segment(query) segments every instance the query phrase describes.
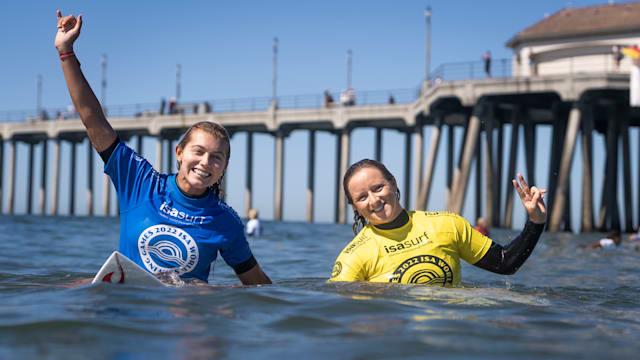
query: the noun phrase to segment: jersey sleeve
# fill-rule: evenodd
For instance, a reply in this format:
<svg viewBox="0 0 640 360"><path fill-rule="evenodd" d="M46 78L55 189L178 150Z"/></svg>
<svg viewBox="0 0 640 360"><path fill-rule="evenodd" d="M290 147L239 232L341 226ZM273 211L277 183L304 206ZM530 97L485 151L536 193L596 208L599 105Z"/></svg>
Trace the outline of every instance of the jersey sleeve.
<svg viewBox="0 0 640 360"><path fill-rule="evenodd" d="M234 226L226 235L227 239L220 248L220 253L226 263L237 271L236 267L249 259L253 257L253 255L246 239L242 225ZM229 221L235 221L230 219Z"/></svg>
<svg viewBox="0 0 640 360"><path fill-rule="evenodd" d="M359 238L357 237L353 241L349 243L339 255L334 264L329 281L349 281L368 280L364 263L358 255L356 251L350 251L354 249L352 245Z"/></svg>
<svg viewBox="0 0 640 360"><path fill-rule="evenodd" d="M455 226L457 234L458 249L459 257L471 264L474 264L482 258L487 252L491 246L492 240L488 237L482 234L471 226L465 219L458 215L454 215Z"/></svg>
<svg viewBox="0 0 640 360"><path fill-rule="evenodd" d="M148 161L140 156L123 142L120 142L115 149L105 164L104 171L111 179L118 195L119 204L121 211L125 211L139 203L143 199L144 189L148 190L152 186L152 182L159 179L159 174L156 172Z"/></svg>

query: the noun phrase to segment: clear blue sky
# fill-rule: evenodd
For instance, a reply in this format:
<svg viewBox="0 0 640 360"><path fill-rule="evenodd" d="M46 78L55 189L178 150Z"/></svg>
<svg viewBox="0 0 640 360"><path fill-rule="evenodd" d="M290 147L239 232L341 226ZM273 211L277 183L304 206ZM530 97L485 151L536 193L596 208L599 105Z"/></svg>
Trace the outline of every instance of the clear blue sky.
<svg viewBox="0 0 640 360"><path fill-rule="evenodd" d="M562 8L606 4L607 0L558 1L548 0L526 1L360 1L203 1L173 2L157 1L3 1L0 10L5 15L0 27L3 37L2 75L0 83L0 111L31 109L36 107L36 76L40 74L43 80L42 103L43 107L65 107L70 102L53 42L56 29L55 10L60 9L64 15L83 13L85 23L75 49L86 76L99 96L100 90L100 60L102 53L108 56L107 105L157 102L175 94L175 67L178 62L182 67L182 100L191 101L271 95L272 38L279 38L278 95L319 94L325 89L340 91L346 83L345 52L353 50L353 87L357 90L380 90L417 87L424 76L425 40L425 7L432 7L431 68L448 62L477 61L489 49L495 59L511 57L512 52L503 45L518 32ZM299 161L306 162L306 133L294 133L286 142L285 219L303 220L306 165L295 167ZM334 146L330 135L320 134L318 140L317 220L332 220L333 174ZM272 182L273 142L268 135L256 136L255 203L268 219L272 214ZM243 215L244 153L244 134L234 136L230 178L236 183L229 185L230 203ZM402 135L387 130L384 136L384 159L399 178L402 173ZM374 155L370 130L356 130L353 135L351 160ZM540 176L546 182L546 166L539 164ZM152 158L153 146L150 142L144 153ZM76 206L82 214L84 204L81 197ZM19 195L16 210L25 209ZM81 179L77 187L81 193L84 186ZM441 208L440 200L434 200L436 209ZM444 163L436 165L443 172ZM19 152L19 162L25 155Z"/></svg>
<svg viewBox="0 0 640 360"><path fill-rule="evenodd" d="M0 110L35 109L36 74L43 76L42 104L49 107L64 106L69 102L53 43L56 27L55 10L60 8L63 13L84 13L85 23L76 47L86 76L99 93L100 58L103 53L109 57L107 104L149 103L175 94L175 65L180 62L183 70L182 95L183 100L213 99L234 97L267 96L271 94L271 47L273 37L279 37L278 93L283 95L318 93L325 89L341 90L345 85L345 51L353 50L353 83L355 88L368 90L416 87L424 75L425 31L424 11L427 5L432 6L432 69L441 63L477 60L488 49L495 58L509 57L512 53L504 45L514 34L564 7L606 4L606 0L561 1L555 0L519 1L301 1L141 1L3 1L0 9L4 15L0 28L3 34L2 79L0 83Z"/></svg>

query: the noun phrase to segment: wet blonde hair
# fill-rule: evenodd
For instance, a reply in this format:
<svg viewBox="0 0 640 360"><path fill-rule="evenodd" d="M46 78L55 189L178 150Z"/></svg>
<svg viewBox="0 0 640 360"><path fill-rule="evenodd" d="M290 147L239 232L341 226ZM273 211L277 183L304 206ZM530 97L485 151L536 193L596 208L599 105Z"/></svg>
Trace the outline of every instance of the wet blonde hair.
<svg viewBox="0 0 640 360"><path fill-rule="evenodd" d="M230 158L230 137L228 132L223 126L213 122L206 121L202 121L191 126L182 137L177 146L180 150L182 152L191 139L195 131L198 130L205 132L225 142L226 144L226 163L228 163ZM220 199L223 195L221 183L222 183L226 172L223 172L222 176L210 187L214 194ZM178 170L180 167L180 161L178 161Z"/></svg>

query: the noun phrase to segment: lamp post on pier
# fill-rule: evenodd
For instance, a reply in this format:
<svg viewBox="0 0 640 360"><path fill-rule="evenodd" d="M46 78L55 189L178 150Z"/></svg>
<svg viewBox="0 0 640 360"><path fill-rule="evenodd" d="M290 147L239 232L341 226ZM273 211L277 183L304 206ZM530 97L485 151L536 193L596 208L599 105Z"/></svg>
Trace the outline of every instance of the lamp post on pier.
<svg viewBox="0 0 640 360"><path fill-rule="evenodd" d="M431 32L431 16L432 14L430 6L426 8L424 15L425 15L426 25L425 49L425 79L427 87L430 85L430 66Z"/></svg>
<svg viewBox="0 0 640 360"><path fill-rule="evenodd" d="M276 99L277 93L276 91L277 87L277 66L278 46L279 42L277 37L274 37L273 42L272 68L272 92L271 105L275 110L277 107L277 97Z"/></svg>
<svg viewBox="0 0 640 360"><path fill-rule="evenodd" d="M103 111L106 116L106 96L107 80L106 76L107 66L107 55L103 54L101 58L102 82L101 80L101 103Z"/></svg>
<svg viewBox="0 0 640 360"><path fill-rule="evenodd" d="M41 101L42 85L42 77L39 73L36 78L36 118L41 119L42 117Z"/></svg>
<svg viewBox="0 0 640 360"><path fill-rule="evenodd" d="M352 88L351 87L351 82L352 76L351 78L352 68L352 52L350 49L347 51L346 58L346 65L347 69L346 73L347 77L347 82L346 86L347 91Z"/></svg>
<svg viewBox="0 0 640 360"><path fill-rule="evenodd" d="M181 85L181 66L180 64L176 64L176 94L175 98L177 103L180 99Z"/></svg>

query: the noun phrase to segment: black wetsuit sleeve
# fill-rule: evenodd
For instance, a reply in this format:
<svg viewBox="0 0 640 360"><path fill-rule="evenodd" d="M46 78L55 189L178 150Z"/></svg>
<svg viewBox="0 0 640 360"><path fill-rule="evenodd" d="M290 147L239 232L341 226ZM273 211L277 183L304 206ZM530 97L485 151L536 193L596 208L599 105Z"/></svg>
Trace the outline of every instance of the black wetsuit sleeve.
<svg viewBox="0 0 640 360"><path fill-rule="evenodd" d="M99 154L105 164L107 163L110 157L119 143L120 141L119 137L117 137L114 141L108 148L101 152L99 152Z"/></svg>
<svg viewBox="0 0 640 360"><path fill-rule="evenodd" d="M528 220L522 232L514 239L510 243L504 247L497 243L493 242L486 254L477 262L474 265L489 271L500 274L512 275L518 270L527 259L535 247L538 241L540 236L544 230L545 224L536 224Z"/></svg>
<svg viewBox="0 0 640 360"><path fill-rule="evenodd" d="M242 274L250 270L256 265L257 265L257 262L253 255L249 258L249 259L241 263L234 266L233 265L234 272L238 275Z"/></svg>

